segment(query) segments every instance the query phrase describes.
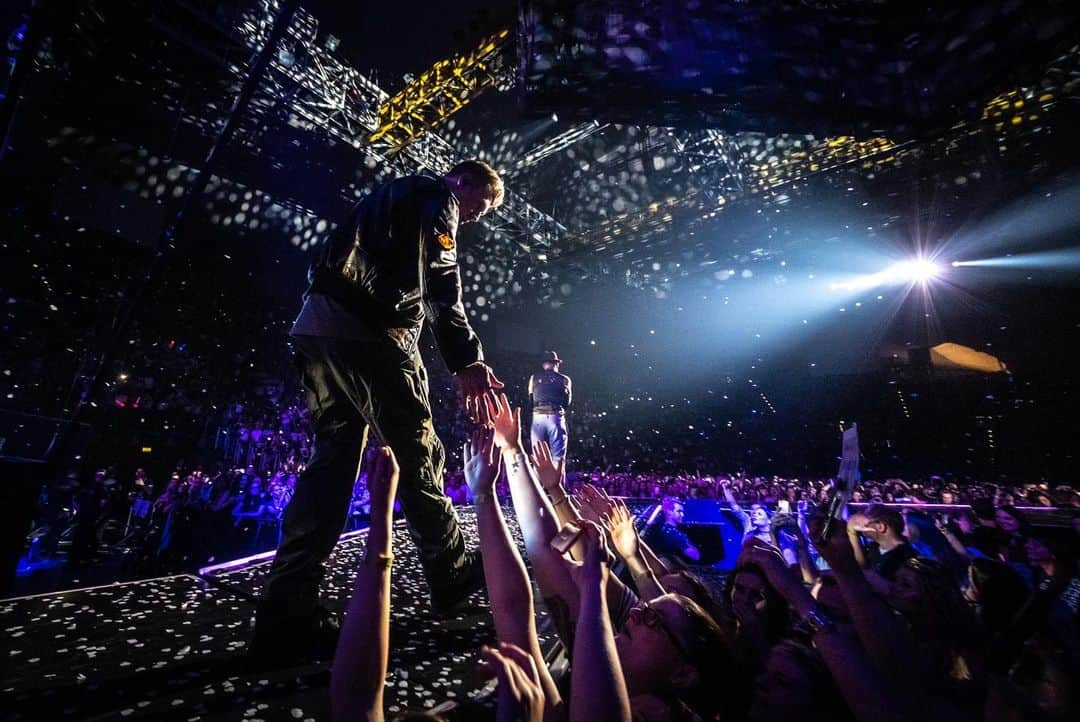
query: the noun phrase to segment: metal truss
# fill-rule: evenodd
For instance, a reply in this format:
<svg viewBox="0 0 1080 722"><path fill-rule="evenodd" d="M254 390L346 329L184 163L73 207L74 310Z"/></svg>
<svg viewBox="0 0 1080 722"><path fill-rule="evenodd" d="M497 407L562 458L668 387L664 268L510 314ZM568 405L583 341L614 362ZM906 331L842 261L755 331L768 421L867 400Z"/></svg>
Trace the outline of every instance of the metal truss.
<svg viewBox="0 0 1080 722"><path fill-rule="evenodd" d="M353 67L347 65L329 51L317 44L318 20L303 8L299 8L272 62L269 81L272 95L289 98L289 109L295 116L294 123L319 127L333 137L358 149L365 144L366 137L377 125L377 108L390 96ZM279 0L260 0L243 16L238 28L246 44L253 49L259 48L266 40L268 31L280 4ZM234 68L239 75L243 68Z"/></svg>
<svg viewBox="0 0 1080 722"><path fill-rule="evenodd" d="M334 138L362 151L379 162L391 165L404 173L427 172L444 173L463 159L445 139L430 131L413 136L408 144L396 149L385 141L387 134L377 143L368 142L379 126L379 110L389 104L390 96L375 83L316 43L318 20L301 7L271 65L270 94L276 98L286 98L295 123L322 130ZM487 225L517 240L523 249L553 246L568 230L548 214L535 207L507 188L503 204L494 211ZM257 0L252 10L245 15L239 29L246 44L253 49L259 48L266 38L281 0ZM481 58L489 79L483 87L504 82L513 71L495 61L494 55L504 56L503 48L490 39L465 58ZM456 83L456 72L467 65L453 65L450 74ZM238 76L243 75L244 68L233 67ZM492 37L505 39L509 30Z"/></svg>
<svg viewBox="0 0 1080 722"><path fill-rule="evenodd" d="M706 195L714 199L726 194L742 194L748 185L748 171L745 155L732 136L716 129L704 129L676 132L673 138L673 147L678 155L683 158L690 173L699 177L702 190Z"/></svg>
<svg viewBox="0 0 1080 722"><path fill-rule="evenodd" d="M578 124L562 133L558 134L529 150L522 157L514 166L516 171L534 165L547 158L607 128L609 124L600 124L599 121L595 120Z"/></svg>
<svg viewBox="0 0 1080 722"><path fill-rule="evenodd" d="M378 111L378 126L368 139L373 143L382 143L395 153L422 135L438 126L489 87L497 85L507 63L506 42L510 35L509 29L503 29L484 40L478 47L467 53L438 62L381 105Z"/></svg>

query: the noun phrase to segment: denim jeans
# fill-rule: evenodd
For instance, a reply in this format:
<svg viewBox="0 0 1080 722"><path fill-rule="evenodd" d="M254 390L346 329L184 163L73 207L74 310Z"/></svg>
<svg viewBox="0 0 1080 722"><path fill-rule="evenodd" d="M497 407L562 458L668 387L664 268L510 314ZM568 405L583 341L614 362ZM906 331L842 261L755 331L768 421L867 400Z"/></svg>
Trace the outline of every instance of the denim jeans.
<svg viewBox="0 0 1080 722"><path fill-rule="evenodd" d="M565 458L568 439L568 435L565 417L563 414L548 414L534 413L532 417L531 436L533 445L542 440L547 442L551 450L551 454L554 459L560 459Z"/></svg>

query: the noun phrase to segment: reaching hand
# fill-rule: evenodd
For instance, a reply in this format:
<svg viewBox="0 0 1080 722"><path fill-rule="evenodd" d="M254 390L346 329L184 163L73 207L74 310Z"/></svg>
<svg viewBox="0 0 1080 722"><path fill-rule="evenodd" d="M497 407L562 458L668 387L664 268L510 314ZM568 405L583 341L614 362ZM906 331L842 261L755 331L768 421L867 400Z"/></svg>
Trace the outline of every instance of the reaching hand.
<svg viewBox="0 0 1080 722"><path fill-rule="evenodd" d="M502 642L497 650L484 646L481 650L485 665L498 679L499 696L498 701L497 722L541 722L546 699L534 659L518 646Z"/></svg>
<svg viewBox="0 0 1080 722"><path fill-rule="evenodd" d="M467 485L474 500L483 494L489 494L499 474L501 465L501 458L494 444L495 434L494 430L487 427L480 427L473 431L470 441L464 445L464 472Z"/></svg>
<svg viewBox="0 0 1080 722"><path fill-rule="evenodd" d="M512 410L506 394L487 394L484 399L488 407L490 422L494 426L495 436L495 442L502 450L513 449L519 449L521 444L520 433L520 407Z"/></svg>
<svg viewBox="0 0 1080 722"><path fill-rule="evenodd" d="M583 521L581 525L582 531L580 541L584 548L584 555L581 564L571 567L571 573L579 588L583 590L592 584L602 588L606 582L608 574L607 562L613 557L608 549L604 531L595 522Z"/></svg>
<svg viewBox="0 0 1080 722"><path fill-rule="evenodd" d="M579 503L582 517L587 520L600 524L604 516L611 516L614 512L614 502L606 492L590 484L585 484L576 496Z"/></svg>
<svg viewBox="0 0 1080 722"><path fill-rule="evenodd" d="M371 447L365 452L365 469L371 507L371 513L373 517L382 514L392 515L400 471L399 466L391 449L387 446Z"/></svg>
<svg viewBox="0 0 1080 722"><path fill-rule="evenodd" d="M536 468L539 479L543 488L550 493L558 488L565 478L565 457L556 465L551 455L548 443L540 440L534 447L533 462Z"/></svg>
<svg viewBox="0 0 1080 722"><path fill-rule="evenodd" d="M812 538L816 540L816 547L821 555L833 570L839 572L859 568L852 546L855 526L854 522L850 527L843 519L833 519L829 532L828 538L823 540L821 536L827 518L825 512L821 510L817 510L808 517L808 525ZM858 543L857 537L853 543ZM853 515L852 522L856 521Z"/></svg>
<svg viewBox="0 0 1080 722"><path fill-rule="evenodd" d="M482 362L476 362L465 367L454 374L460 391L465 403L467 412L477 412L476 400L487 392L502 389L504 385L494 374L491 368Z"/></svg>
<svg viewBox="0 0 1080 722"><path fill-rule="evenodd" d="M787 563L778 548L755 538L750 538L744 544L740 559L755 564L763 571L769 584L796 609L812 603L812 598L801 580Z"/></svg>
<svg viewBox="0 0 1080 722"><path fill-rule="evenodd" d="M639 546L639 537L633 518L625 504L620 500L615 500L612 514L603 518L603 524L610 538L615 551L624 559L630 559L637 554Z"/></svg>

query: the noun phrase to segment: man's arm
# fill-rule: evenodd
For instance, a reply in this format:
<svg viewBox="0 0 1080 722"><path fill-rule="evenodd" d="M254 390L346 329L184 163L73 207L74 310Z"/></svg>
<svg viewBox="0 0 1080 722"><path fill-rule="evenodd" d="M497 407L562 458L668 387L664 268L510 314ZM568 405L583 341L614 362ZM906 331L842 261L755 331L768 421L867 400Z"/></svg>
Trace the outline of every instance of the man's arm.
<svg viewBox="0 0 1080 722"><path fill-rule="evenodd" d="M567 382L566 389L566 401L565 405L569 407L572 401L572 382L570 378L566 377Z"/></svg>
<svg viewBox="0 0 1080 722"><path fill-rule="evenodd" d="M458 221L458 208L456 200L449 193L444 197L439 193L423 203L419 260L419 275L421 295L427 317L431 323L440 351L450 371L455 374L471 364L483 361L483 352L479 338L470 325L462 303L460 274L457 261L456 236Z"/></svg>

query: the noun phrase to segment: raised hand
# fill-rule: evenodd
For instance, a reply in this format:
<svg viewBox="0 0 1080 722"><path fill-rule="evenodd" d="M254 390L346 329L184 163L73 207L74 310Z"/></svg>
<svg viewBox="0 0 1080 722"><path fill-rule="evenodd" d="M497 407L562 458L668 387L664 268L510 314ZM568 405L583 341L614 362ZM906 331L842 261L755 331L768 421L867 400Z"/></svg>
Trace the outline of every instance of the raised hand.
<svg viewBox="0 0 1080 722"><path fill-rule="evenodd" d="M582 563L571 568L572 575L579 588L583 589L588 585L598 585L602 587L607 582L608 572L608 563L613 557L608 549L606 537L602 528L593 522L583 521L581 525L582 533L579 539L584 548Z"/></svg>
<svg viewBox="0 0 1080 722"><path fill-rule="evenodd" d="M591 484L585 484L575 496L579 503L581 516L585 519L600 524L604 516L610 517L614 512L614 500L603 490L598 488Z"/></svg>
<svg viewBox="0 0 1080 722"><path fill-rule="evenodd" d="M369 447L365 453L365 467L368 491L370 496L371 512L373 517L381 514L392 515L400 471L397 461L389 446Z"/></svg>
<svg viewBox="0 0 1080 722"><path fill-rule="evenodd" d="M540 722L543 717L545 698L538 671L533 658L518 646L502 642L497 650L484 646L481 650L481 655L488 670L497 677L499 690L497 722Z"/></svg>
<svg viewBox="0 0 1080 722"><path fill-rule="evenodd" d="M854 514L851 520L851 527L843 519L833 519L828 538L823 540L821 536L826 520L826 513L820 509L812 513L808 519L808 527L811 533L811 537L817 540L816 547L821 555L835 571L858 569L859 565L855 557L851 538L855 529L859 528Z"/></svg>
<svg viewBox="0 0 1080 722"><path fill-rule="evenodd" d="M495 430L487 427L481 427L474 430L469 441L464 446L464 472L467 485L474 500L485 494L489 494L499 474L501 466L501 457L495 447Z"/></svg>
<svg viewBox="0 0 1080 722"><path fill-rule="evenodd" d="M747 561L756 565L763 571L769 584L795 609L800 612L814 604L812 597L800 578L787 563L779 550L774 546L755 538L750 538L744 544L739 561Z"/></svg>
<svg viewBox="0 0 1080 722"><path fill-rule="evenodd" d="M488 407L489 418L495 432L495 443L503 450L519 450L521 445L520 420L520 408L512 409L506 394L486 394L484 401Z"/></svg>
<svg viewBox="0 0 1080 722"><path fill-rule="evenodd" d="M639 536L633 518L625 504L620 500L614 500L612 514L603 517L602 523L610 538L615 551L624 559L629 559L637 555L639 547Z"/></svg>
<svg viewBox="0 0 1080 722"><path fill-rule="evenodd" d="M543 488L550 493L558 488L565 478L565 458L560 460L557 465L551 455L549 443L539 440L534 446L533 460L539 479Z"/></svg>

